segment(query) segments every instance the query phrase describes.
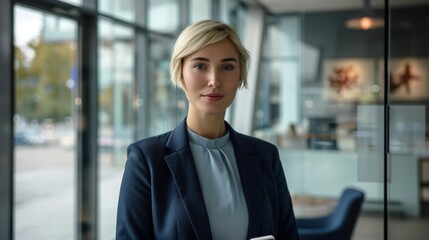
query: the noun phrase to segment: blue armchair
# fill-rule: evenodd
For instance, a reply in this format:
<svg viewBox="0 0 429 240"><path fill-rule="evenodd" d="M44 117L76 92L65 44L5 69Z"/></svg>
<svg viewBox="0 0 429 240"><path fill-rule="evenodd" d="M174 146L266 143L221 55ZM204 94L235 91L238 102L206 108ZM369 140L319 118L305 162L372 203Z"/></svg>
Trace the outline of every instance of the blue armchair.
<svg viewBox="0 0 429 240"><path fill-rule="evenodd" d="M314 218L298 218L297 221L298 229L301 240L350 240L352 235L355 224L359 215L364 198L364 193L356 189L348 188L343 191L343 192L334 210L329 214L325 216Z"/></svg>

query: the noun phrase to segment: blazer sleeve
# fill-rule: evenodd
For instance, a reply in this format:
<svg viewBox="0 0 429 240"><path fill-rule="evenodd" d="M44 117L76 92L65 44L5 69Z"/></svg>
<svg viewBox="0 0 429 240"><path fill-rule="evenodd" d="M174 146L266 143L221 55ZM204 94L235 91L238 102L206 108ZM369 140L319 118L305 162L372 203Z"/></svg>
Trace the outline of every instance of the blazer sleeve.
<svg viewBox="0 0 429 240"><path fill-rule="evenodd" d="M117 217L116 236L116 240L135 239L154 239L152 215L151 212L151 181L149 167L147 162L142 153L141 149L133 144L128 147L127 154L128 155L126 163L123 177L120 189Z"/></svg>
<svg viewBox="0 0 429 240"><path fill-rule="evenodd" d="M278 235L277 239L299 240L298 231L291 198L288 188L282 165L280 160L279 155L277 148L276 147L275 156L275 160L273 164L274 172L276 176L278 193L279 195L279 218Z"/></svg>

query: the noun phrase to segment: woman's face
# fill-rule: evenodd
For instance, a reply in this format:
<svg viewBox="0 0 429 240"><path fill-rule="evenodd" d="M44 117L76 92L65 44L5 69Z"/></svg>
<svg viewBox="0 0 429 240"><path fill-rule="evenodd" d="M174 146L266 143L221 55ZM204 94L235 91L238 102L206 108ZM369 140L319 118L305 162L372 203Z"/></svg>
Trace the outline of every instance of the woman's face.
<svg viewBox="0 0 429 240"><path fill-rule="evenodd" d="M183 89L189 102L189 110L188 115L193 114L225 114L226 109L232 102L236 94L239 84L240 73L239 66L239 58L236 50L229 40L225 39L221 41L210 45L184 58L182 71L183 77Z"/></svg>

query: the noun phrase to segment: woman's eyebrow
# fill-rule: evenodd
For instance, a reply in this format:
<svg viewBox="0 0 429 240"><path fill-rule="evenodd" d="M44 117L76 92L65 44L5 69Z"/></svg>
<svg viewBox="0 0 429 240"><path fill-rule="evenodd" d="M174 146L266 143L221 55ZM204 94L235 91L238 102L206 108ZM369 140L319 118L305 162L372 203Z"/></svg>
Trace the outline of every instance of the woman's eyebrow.
<svg viewBox="0 0 429 240"><path fill-rule="evenodd" d="M207 58L201 57L196 57L190 60L191 61L202 61L209 62L211 61ZM238 60L234 58L224 58L226 59L222 59L221 62L229 62L233 61L234 62L238 62Z"/></svg>
<svg viewBox="0 0 429 240"><path fill-rule="evenodd" d="M231 62L229 61L239 62L234 58L224 58L226 59L222 59L221 62Z"/></svg>
<svg viewBox="0 0 429 240"><path fill-rule="evenodd" d="M209 62L209 59L201 57L197 57L190 60L191 61L204 61Z"/></svg>

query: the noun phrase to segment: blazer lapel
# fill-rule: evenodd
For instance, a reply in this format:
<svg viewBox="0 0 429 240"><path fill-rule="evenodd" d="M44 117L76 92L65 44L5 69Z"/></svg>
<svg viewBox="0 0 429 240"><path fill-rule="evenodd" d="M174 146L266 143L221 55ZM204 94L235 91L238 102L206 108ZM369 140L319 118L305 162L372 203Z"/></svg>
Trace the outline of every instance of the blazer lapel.
<svg viewBox="0 0 429 240"><path fill-rule="evenodd" d="M260 177L261 176L259 162L258 158L253 155L252 154L253 149L251 145L228 125L230 133L231 140L233 144L237 165L240 175L243 190L246 200L249 216L248 235L248 239L251 237L258 236L261 226L262 212L262 208L260 205L262 202L262 183Z"/></svg>
<svg viewBox="0 0 429 240"><path fill-rule="evenodd" d="M211 233L207 212L195 165L189 145L186 128L185 119L177 128L173 130L167 143L167 148L170 148L171 154L165 156L165 160L171 171L181 198L198 239L205 239L212 240Z"/></svg>

